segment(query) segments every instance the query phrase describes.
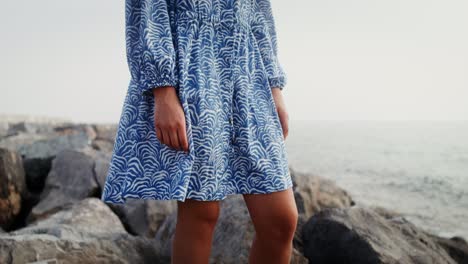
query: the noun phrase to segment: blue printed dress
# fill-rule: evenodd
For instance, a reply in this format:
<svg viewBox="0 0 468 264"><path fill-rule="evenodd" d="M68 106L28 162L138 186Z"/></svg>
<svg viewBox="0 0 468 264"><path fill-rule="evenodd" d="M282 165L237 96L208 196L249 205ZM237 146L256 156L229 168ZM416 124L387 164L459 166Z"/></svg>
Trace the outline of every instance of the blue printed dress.
<svg viewBox="0 0 468 264"><path fill-rule="evenodd" d="M286 75L278 59L278 49L275 27L270 0L126 0L126 33L127 59L131 76L118 127L111 161L101 198L104 202L120 204L129 199L184 200L191 199L205 201L222 200L233 194L261 194L284 190L292 186L282 129L271 90L275 88L283 89L286 84ZM154 99L151 89L164 86L175 86L185 115L189 151L176 150L158 141L154 123Z"/></svg>

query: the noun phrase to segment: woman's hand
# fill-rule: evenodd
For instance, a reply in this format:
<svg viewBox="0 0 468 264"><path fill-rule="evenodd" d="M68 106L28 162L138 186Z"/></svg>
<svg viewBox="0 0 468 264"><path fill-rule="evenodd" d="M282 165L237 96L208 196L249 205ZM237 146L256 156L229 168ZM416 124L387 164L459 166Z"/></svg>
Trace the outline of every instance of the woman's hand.
<svg viewBox="0 0 468 264"><path fill-rule="evenodd" d="M154 121L156 133L159 140L164 144L168 145L168 146L178 150L184 150L188 152L188 143L186 133L185 115L176 91L175 87L170 86L153 88L153 93L155 100L155 108Z"/></svg>
<svg viewBox="0 0 468 264"><path fill-rule="evenodd" d="M272 90L273 95L276 107L276 109L278 113L282 127L283 130L284 140L287 138L289 129L289 117L283 98L282 92L279 88L275 87Z"/></svg>

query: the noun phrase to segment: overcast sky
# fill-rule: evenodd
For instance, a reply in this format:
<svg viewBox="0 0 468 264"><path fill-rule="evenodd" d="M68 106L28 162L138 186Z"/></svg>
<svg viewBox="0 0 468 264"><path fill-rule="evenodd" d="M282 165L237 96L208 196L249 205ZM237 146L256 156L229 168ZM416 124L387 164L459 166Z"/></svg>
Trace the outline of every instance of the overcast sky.
<svg viewBox="0 0 468 264"><path fill-rule="evenodd" d="M409 120L468 120L468 1L464 0L300 0L272 0L278 35L279 57L288 75L289 82L283 91L291 119L332 120ZM11 1L3 0L0 12L0 46L1 64L0 113L27 114L54 116L87 122L118 122L130 77L125 55L124 22L124 0L89 0L71 1L55 0L27 1L23 0Z"/></svg>

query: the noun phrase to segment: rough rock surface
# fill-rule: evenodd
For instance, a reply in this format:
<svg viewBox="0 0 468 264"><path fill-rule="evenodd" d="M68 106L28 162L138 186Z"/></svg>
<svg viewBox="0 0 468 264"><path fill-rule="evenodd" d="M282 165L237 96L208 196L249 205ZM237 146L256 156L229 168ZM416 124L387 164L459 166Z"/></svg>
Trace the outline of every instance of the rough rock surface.
<svg viewBox="0 0 468 264"><path fill-rule="evenodd" d="M177 214L176 201L141 200L129 200L125 205L105 204L99 199L108 170L117 128L116 124L75 124L66 120L39 120L35 118L11 118L0 115L0 147L10 149L0 154L0 183L0 222L0 263L46 263L48 258L53 263L170 263L171 242L175 230ZM347 191L338 186L331 180L290 168L294 193L299 215L291 263L468 263L468 243L461 237L444 238L429 233L411 224L399 213L380 207L362 207L354 201ZM215 231L210 263L246 263L254 233L251 219L241 195L227 197L221 204L221 212Z"/></svg>
<svg viewBox="0 0 468 264"><path fill-rule="evenodd" d="M422 263L456 263L443 248L413 224L401 217L386 218L367 207L354 206L349 208L337 208L325 209L312 216L302 229L304 254L312 263L387 263Z"/></svg>
<svg viewBox="0 0 468 264"><path fill-rule="evenodd" d="M15 152L5 149L0 148L0 227L6 230L10 228L21 211L22 201L27 194L25 179L25 174L21 157Z"/></svg>
<svg viewBox="0 0 468 264"><path fill-rule="evenodd" d="M28 218L28 222L34 221L39 218L42 218L50 214L60 210L66 205L75 203L87 197L95 196L98 191L98 185L95 179L94 172L94 162L90 156L82 152L73 150L65 150L57 154L52 163L52 168L46 180L45 188L41 195L40 202L33 208L31 213Z"/></svg>
<svg viewBox="0 0 468 264"><path fill-rule="evenodd" d="M298 171L290 167L290 171L293 181L293 186L295 198L299 213L305 218L309 218L314 214L325 208L346 208L355 204L352 198L347 191L341 188L332 180L308 173Z"/></svg>
<svg viewBox="0 0 468 264"><path fill-rule="evenodd" d="M300 231L305 222L314 214L326 208L346 208L355 204L352 198L347 191L338 186L335 182L326 178L304 172L298 171L290 167L290 171L293 182L293 187L295 200L299 215L296 232L294 238L294 247L301 252L303 251L302 246L302 237Z"/></svg>
<svg viewBox="0 0 468 264"><path fill-rule="evenodd" d="M110 207L119 217L129 233L153 239L157 231L166 219L166 217L177 211L176 201L143 200L128 199L126 204L109 204Z"/></svg>
<svg viewBox="0 0 468 264"><path fill-rule="evenodd" d="M87 198L72 206L36 222L25 228L6 234L0 234L0 263L25 263L37 261L56 261L54 263L153 263L163 263L154 242L147 238L129 235L125 230L117 217L106 205L96 198Z"/></svg>

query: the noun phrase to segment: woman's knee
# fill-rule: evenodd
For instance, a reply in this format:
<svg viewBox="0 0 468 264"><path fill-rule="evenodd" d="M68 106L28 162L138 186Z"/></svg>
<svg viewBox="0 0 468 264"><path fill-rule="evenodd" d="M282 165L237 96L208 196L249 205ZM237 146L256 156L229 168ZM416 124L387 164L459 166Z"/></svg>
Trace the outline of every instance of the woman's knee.
<svg viewBox="0 0 468 264"><path fill-rule="evenodd" d="M214 226L219 218L220 210L219 201L199 201L190 199L186 199L185 202L178 202L178 219L182 218L193 223L208 224Z"/></svg>
<svg viewBox="0 0 468 264"><path fill-rule="evenodd" d="M256 229L257 236L266 238L271 239L277 241L288 241L292 239L297 228L298 214L296 208L291 208L291 210L280 212L276 212L263 222L264 223L261 228Z"/></svg>

